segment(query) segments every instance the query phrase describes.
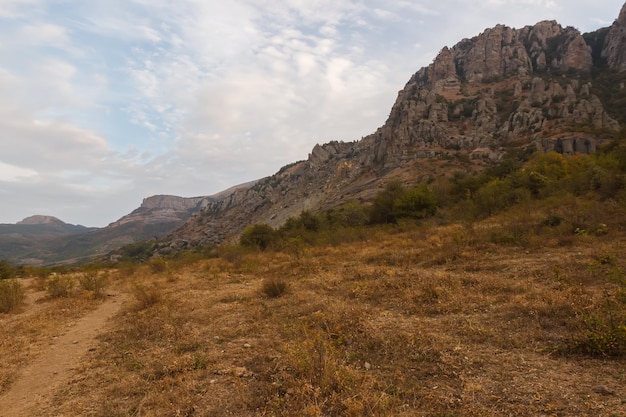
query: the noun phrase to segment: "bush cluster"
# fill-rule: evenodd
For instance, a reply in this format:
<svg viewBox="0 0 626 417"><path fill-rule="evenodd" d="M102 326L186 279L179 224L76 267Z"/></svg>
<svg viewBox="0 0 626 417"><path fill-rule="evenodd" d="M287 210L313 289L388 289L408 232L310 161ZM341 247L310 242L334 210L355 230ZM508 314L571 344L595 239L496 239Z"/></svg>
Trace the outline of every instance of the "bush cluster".
<svg viewBox="0 0 626 417"><path fill-rule="evenodd" d="M239 242L242 246L261 250L274 249L290 251L292 246L297 246L291 251L299 255L303 246L327 243L333 244L362 238L366 233L363 228L368 225L395 224L404 219L419 221L436 215L456 221L460 219L473 220L488 217L532 201L555 199L561 201L579 197L591 200L603 201L609 199L626 202L626 130L616 134L611 143L592 155L578 155L567 157L555 152L541 153L520 152L477 174L458 173L447 179L442 179L433 184L420 183L408 189L402 182L395 180L390 182L375 197L369 206L354 200L321 213L302 211L299 216L289 218L280 228L276 229L267 224L253 224L245 229ZM596 230L607 231L607 226L602 223L595 224L590 220L569 212L568 222L572 233L586 232L596 234ZM550 214L550 219L536 227L556 227L562 223L563 217L555 214ZM511 240L506 236L494 237L494 243Z"/></svg>

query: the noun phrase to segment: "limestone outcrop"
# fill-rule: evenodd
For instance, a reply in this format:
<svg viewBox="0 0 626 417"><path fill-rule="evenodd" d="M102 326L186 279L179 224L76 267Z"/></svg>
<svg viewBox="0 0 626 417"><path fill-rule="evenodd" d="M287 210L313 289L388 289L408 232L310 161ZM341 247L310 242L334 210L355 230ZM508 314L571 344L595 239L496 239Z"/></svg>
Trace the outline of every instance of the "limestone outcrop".
<svg viewBox="0 0 626 417"><path fill-rule="evenodd" d="M602 59L618 72L626 69L626 52L624 34L626 26L626 5L612 27L583 35L575 28L563 27L554 21L545 21L518 29L500 25L486 30L476 37L463 40L451 47L444 47L431 64L417 71L399 93L385 124L375 132L355 142L331 142L314 146L306 161L293 163L248 188L236 191L219 201L209 202L184 225L161 244L161 252L176 251L200 244L217 244L236 237L249 224L262 222L277 226L304 210L321 210L351 199L368 200L392 177L416 181L419 175L434 175L434 171L420 171L420 166L438 166L433 161L468 161L464 169L499 161L510 147L536 147L568 154L594 152L604 136L598 133L619 129L623 115L610 114L595 85L594 64L600 68Z"/></svg>
<svg viewBox="0 0 626 417"><path fill-rule="evenodd" d="M604 47L601 53L602 58L605 59L610 68L619 71L626 71L626 3L621 10L618 18L609 29L605 40Z"/></svg>

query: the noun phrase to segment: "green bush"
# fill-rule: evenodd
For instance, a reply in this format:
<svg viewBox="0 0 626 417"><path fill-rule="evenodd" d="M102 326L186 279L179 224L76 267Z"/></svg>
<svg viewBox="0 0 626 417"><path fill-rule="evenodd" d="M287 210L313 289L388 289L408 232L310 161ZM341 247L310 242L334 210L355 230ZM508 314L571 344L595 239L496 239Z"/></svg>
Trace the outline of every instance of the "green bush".
<svg viewBox="0 0 626 417"><path fill-rule="evenodd" d="M407 218L422 219L434 215L437 208L437 198L434 192L429 186L422 184L405 192L396 200L394 201L392 213L395 218Z"/></svg>
<svg viewBox="0 0 626 417"><path fill-rule="evenodd" d="M329 210L326 215L329 223L333 226L348 227L352 227L365 225L368 220L367 212L364 206L355 201L351 201Z"/></svg>
<svg viewBox="0 0 626 417"><path fill-rule="evenodd" d="M400 181L395 180L387 184L384 190L378 193L373 202L370 208L369 221L372 224L377 224L396 223L398 218L394 215L394 203L406 192L404 187Z"/></svg>
<svg viewBox="0 0 626 417"><path fill-rule="evenodd" d="M494 179L482 187L474 194L473 199L480 214L490 216L495 213L518 203L528 199L530 194L527 190L514 188L510 181L504 180Z"/></svg>
<svg viewBox="0 0 626 417"><path fill-rule="evenodd" d="M14 274L14 268L9 262L4 260L0 260L0 279L6 279L11 278Z"/></svg>
<svg viewBox="0 0 626 417"><path fill-rule="evenodd" d="M17 279L5 279L0 281L0 313L8 313L14 310L23 304L25 296L23 287Z"/></svg>
<svg viewBox="0 0 626 417"><path fill-rule="evenodd" d="M268 224L261 223L248 226L243 232L240 238L240 243L242 246L255 247L263 251L267 249L270 245L276 241L278 235L274 229Z"/></svg>
<svg viewBox="0 0 626 417"><path fill-rule="evenodd" d="M323 223L319 215L318 215L310 211L306 210L301 212L299 219L300 223L305 230L315 232L320 231L323 227Z"/></svg>

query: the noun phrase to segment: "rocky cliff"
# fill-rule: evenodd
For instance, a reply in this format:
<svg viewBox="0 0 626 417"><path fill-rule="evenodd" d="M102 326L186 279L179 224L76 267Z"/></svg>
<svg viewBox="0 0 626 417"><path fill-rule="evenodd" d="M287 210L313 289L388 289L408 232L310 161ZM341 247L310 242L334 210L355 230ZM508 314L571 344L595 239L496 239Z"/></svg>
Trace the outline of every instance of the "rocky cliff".
<svg viewBox="0 0 626 417"><path fill-rule="evenodd" d="M621 10L618 18L608 30L601 54L601 57L605 60L609 67L615 70L622 71L626 71L626 3Z"/></svg>
<svg viewBox="0 0 626 417"><path fill-rule="evenodd" d="M189 198L167 195L156 195L151 197L145 198L139 208L109 225L109 227L118 227L130 223L153 224L174 223L180 225L195 213L215 199L208 197L201 197Z"/></svg>
<svg viewBox="0 0 626 417"><path fill-rule="evenodd" d="M236 192L221 201L209 203L163 243L162 251L178 250L198 244L219 243L236 236L248 224L262 222L277 226L303 210L317 210L327 208L353 198L364 200L371 198L389 178L400 178L410 182L431 175L448 174L456 169L469 170L500 160L506 152L514 148L534 147L568 154L593 152L604 139L607 132L619 129L623 115L606 104L607 90L623 98L623 85L609 85L626 65L625 38L626 4L612 27L584 35L572 27L563 27L554 21L545 21L519 29L498 25L471 39L465 39L450 48L444 47L432 63L416 72L400 92L385 124L374 133L356 142L332 142L314 147L307 160L289 165L249 189ZM470 161L459 167L458 161ZM446 164L444 172L436 171Z"/></svg>

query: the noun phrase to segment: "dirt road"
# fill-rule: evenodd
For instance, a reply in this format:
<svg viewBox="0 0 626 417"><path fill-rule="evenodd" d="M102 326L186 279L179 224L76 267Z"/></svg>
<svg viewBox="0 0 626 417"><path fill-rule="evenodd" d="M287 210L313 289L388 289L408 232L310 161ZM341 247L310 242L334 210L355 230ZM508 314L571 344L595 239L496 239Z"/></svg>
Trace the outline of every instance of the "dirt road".
<svg viewBox="0 0 626 417"><path fill-rule="evenodd" d="M51 399L54 393L62 384L70 379L74 368L80 363L80 358L96 345L96 336L102 332L108 319L118 312L122 304L120 294L111 294L98 308L80 319L63 334L53 341L49 349L23 370L11 387L4 395L0 396L0 417L29 417L36 416L39 409Z"/></svg>

